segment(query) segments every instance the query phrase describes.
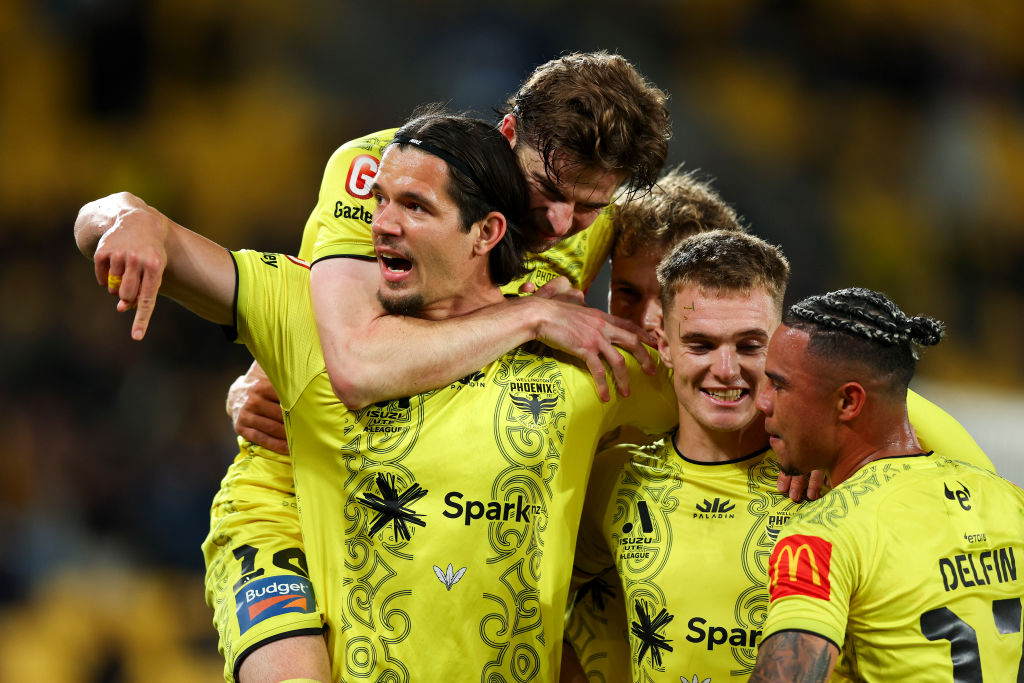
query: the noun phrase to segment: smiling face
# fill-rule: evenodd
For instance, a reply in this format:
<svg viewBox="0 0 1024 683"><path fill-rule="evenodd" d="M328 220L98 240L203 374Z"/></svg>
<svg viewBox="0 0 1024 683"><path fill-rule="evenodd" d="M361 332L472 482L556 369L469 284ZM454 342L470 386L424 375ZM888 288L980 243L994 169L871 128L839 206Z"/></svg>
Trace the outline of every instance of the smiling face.
<svg viewBox="0 0 1024 683"><path fill-rule="evenodd" d="M475 228L465 233L461 230L458 208L448 192L448 170L445 161L416 149L391 146L384 154L372 188L376 204L373 217L372 232L381 275L378 299L389 313L430 317L442 317L460 312L461 303L468 298L479 298L480 288L493 289L486 266L486 256L477 259L474 253Z"/></svg>
<svg viewBox="0 0 1024 683"><path fill-rule="evenodd" d="M777 305L765 289L757 288L748 293L709 295L694 285L681 285L667 313L659 348L665 363L674 370L673 382L679 406L680 434L692 429L722 433L743 430L761 417L753 401L764 378L763 371L768 340L778 323L780 314Z"/></svg>
<svg viewBox="0 0 1024 683"><path fill-rule="evenodd" d="M789 474L807 473L814 469L832 470L837 452L836 430L838 425L831 398L832 393L831 379L819 359L807 354L806 350L810 337L806 332L781 325L770 341L765 367L765 372L768 379L757 398L757 406L765 415L765 429L769 435L769 442L776 453L782 470Z"/></svg>

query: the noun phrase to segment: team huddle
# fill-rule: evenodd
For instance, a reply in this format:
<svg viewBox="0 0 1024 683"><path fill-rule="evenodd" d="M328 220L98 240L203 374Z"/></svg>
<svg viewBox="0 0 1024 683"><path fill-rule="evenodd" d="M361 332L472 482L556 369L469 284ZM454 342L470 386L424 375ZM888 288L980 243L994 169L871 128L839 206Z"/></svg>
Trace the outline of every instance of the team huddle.
<svg viewBox="0 0 1024 683"><path fill-rule="evenodd" d="M940 322L906 314L882 293L853 286L783 306L790 266L781 249L755 236L707 184L677 168L663 174L670 132L666 96L622 57L601 52L568 55L539 66L502 107L499 125L426 107L403 125L347 142L328 161L318 200L303 233L299 256L223 249L125 192L86 204L75 222L76 241L121 311L136 309L131 336L143 339L159 292L229 330L257 361L228 394L240 448L212 504L210 533L204 543L207 593L230 681L627 681L1024 680L1024 575L1024 492L997 476L989 460L955 419L908 388L921 348L941 341ZM610 314L584 306L582 293L611 258Z"/></svg>

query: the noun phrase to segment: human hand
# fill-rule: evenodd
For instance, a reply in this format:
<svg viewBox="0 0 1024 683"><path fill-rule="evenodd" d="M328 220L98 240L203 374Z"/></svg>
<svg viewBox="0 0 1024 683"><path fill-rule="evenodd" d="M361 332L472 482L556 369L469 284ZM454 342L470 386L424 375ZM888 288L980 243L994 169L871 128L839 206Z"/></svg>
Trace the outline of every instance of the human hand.
<svg viewBox="0 0 1024 683"><path fill-rule="evenodd" d="M233 427L238 434L252 443L282 454L289 454L282 411L278 397L268 377L259 365L254 362L246 374L236 379L229 389L226 404L226 411L231 418Z"/></svg>
<svg viewBox="0 0 1024 683"><path fill-rule="evenodd" d="M143 339L153 312L167 261L165 241L168 230L166 217L139 201L131 208L119 211L112 217L111 224L99 240L93 258L97 282L119 299L116 308L119 312L137 309L130 334L135 341Z"/></svg>
<svg viewBox="0 0 1024 683"><path fill-rule="evenodd" d="M531 294L544 298L557 300L580 305L585 305L585 294L580 290L574 288L568 278L559 276L539 288L532 282L526 282L520 286L520 293Z"/></svg>
<svg viewBox="0 0 1024 683"><path fill-rule="evenodd" d="M645 373L652 375L656 372L655 364L644 343L653 346L656 342L650 334L628 320L611 315L597 309L566 302L560 299L534 296L521 301L537 309L538 320L535 338L549 346L566 352L584 361L594 378L598 394L602 401L611 400L605 364L611 371L618 393L624 397L629 395L630 391L625 359L616 347L624 349L635 356Z"/></svg>
<svg viewBox="0 0 1024 683"><path fill-rule="evenodd" d="M788 493L789 498L794 502L800 502L804 500L812 501L819 498L825 481L825 472L821 470L814 470L808 475L788 475L780 471L778 477L777 486L779 493Z"/></svg>

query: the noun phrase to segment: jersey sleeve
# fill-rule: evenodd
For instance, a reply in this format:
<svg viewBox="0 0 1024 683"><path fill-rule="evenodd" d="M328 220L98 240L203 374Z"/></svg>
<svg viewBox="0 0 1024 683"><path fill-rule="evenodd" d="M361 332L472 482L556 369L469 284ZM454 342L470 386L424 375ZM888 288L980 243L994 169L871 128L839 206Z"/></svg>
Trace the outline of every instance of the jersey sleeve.
<svg viewBox="0 0 1024 683"><path fill-rule="evenodd" d="M995 466L963 426L955 419L938 406L912 391L908 391L907 404L909 418L923 447L927 450L937 451L948 454L955 454L956 458L991 472L996 473Z"/></svg>
<svg viewBox="0 0 1024 683"><path fill-rule="evenodd" d="M630 353L624 353L630 385L630 397L622 398L613 388L611 400L607 405L604 422L601 426L601 434L623 425L635 427L649 434L665 432L678 425L678 405L668 370L661 360L656 350L648 349L656 366L655 375L647 375L638 362ZM615 384L611 375L607 373L609 388Z"/></svg>
<svg viewBox="0 0 1024 683"><path fill-rule="evenodd" d="M283 410L288 411L312 377L325 369L309 293L309 265L304 261L285 255L244 250L232 253L238 271L234 331L237 341L244 343L266 373L277 391Z"/></svg>
<svg viewBox="0 0 1024 683"><path fill-rule="evenodd" d="M856 585L861 563L869 559L871 550L864 546L872 536L867 532L858 534L851 523L838 528L815 523L810 521L809 507L828 504L823 498L798 512L785 527L770 556L767 577L770 601L761 641L780 631L792 630L816 634L828 640L841 650L844 642L852 592Z"/></svg>
<svg viewBox="0 0 1024 683"><path fill-rule="evenodd" d="M308 574L294 490L290 457L264 450L239 437L240 451L221 483L212 505L210 531L202 546L206 569L206 601L214 611L214 625L219 635L219 648L225 659L224 680L237 680L238 671L245 657L260 646L287 637L322 633L323 621Z"/></svg>
<svg viewBox="0 0 1024 683"><path fill-rule="evenodd" d="M370 230L374 206L371 188L384 150L393 138L396 129L388 129L345 143L334 152L325 168L317 203L304 228L300 258L312 262L326 258L340 257L375 258Z"/></svg>

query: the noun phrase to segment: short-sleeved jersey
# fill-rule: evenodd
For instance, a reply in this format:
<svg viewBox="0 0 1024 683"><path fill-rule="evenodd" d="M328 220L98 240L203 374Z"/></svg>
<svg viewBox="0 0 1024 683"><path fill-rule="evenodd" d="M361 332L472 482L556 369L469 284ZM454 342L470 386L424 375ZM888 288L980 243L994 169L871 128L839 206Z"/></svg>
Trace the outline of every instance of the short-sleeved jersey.
<svg viewBox="0 0 1024 683"><path fill-rule="evenodd" d="M434 680L552 680L556 679L573 550L586 481L599 435L620 422L661 429L675 420L674 398L660 379L643 374L635 360L628 359L632 391L630 400L599 401L586 368L540 343L514 349L486 367L441 389L351 412L334 396L321 354L308 293L308 269L304 263L281 255L238 252L237 332L276 386L285 416L308 575L328 628L328 644L335 680L417 680L427 673Z"/></svg>
<svg viewBox="0 0 1024 683"><path fill-rule="evenodd" d="M799 509L782 532L767 569L771 598L764 637L787 629L817 634L842 648L837 673L855 681L1019 681L1024 671L1022 648L1022 607L1024 584L1024 491L990 472L935 454L887 458L869 463L822 498Z"/></svg>
<svg viewBox="0 0 1024 683"><path fill-rule="evenodd" d="M385 147L390 144L397 129L388 129L348 142L335 151L326 167L317 204L305 226L300 257L315 262L325 258L340 257L375 258L370 228L375 203L370 191ZM524 282L531 282L540 286L559 276L566 276L576 289L587 289L609 256L614 236L610 207L598 216L593 225L540 254L531 256L527 264L532 272L502 288L507 293L516 293Z"/></svg>
<svg viewBox="0 0 1024 683"><path fill-rule="evenodd" d="M793 504L776 490L778 464L771 450L737 461L713 464L690 461L678 454L667 438L657 447L638 448L622 445L598 454L584 513L576 562L577 582L583 585L567 623L567 634L590 681L641 680L676 681L681 674L701 680L746 680L752 670L769 597L762 584L751 593L750 571L761 581L775 533L792 512ZM665 481L684 479L689 481L679 488L688 504L663 517L676 541L676 554L663 552L664 562L654 573L644 564L608 554L617 544L617 517L629 507L628 495L644 501L647 510L657 509ZM664 628L674 652L662 655L664 666L656 669L652 661L636 662L643 642L631 631L629 651L621 637L637 621L636 591L644 591L673 600L675 607L667 611L674 619ZM948 444L961 448L970 463L994 471L990 461L969 435L951 416L912 391L908 397L908 411L922 442ZM693 528L698 505L716 498L759 512L735 516L749 525L719 522L720 528L702 523ZM752 544L766 528L770 541L756 549ZM689 559L702 556L705 562L697 568ZM740 619L745 604L750 616ZM678 672L670 663L685 663Z"/></svg>
<svg viewBox="0 0 1024 683"><path fill-rule="evenodd" d="M678 452L670 434L650 446L617 446L625 455L625 463L608 471L595 467L583 518L576 560L577 573L595 572L612 561L622 582L631 653L629 681L746 680L752 672L768 598L764 583L767 562L777 535L796 505L777 491L778 466L773 452L767 449L736 460L717 463L694 462ZM624 459L602 454L598 459L607 463Z"/></svg>

